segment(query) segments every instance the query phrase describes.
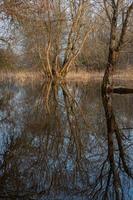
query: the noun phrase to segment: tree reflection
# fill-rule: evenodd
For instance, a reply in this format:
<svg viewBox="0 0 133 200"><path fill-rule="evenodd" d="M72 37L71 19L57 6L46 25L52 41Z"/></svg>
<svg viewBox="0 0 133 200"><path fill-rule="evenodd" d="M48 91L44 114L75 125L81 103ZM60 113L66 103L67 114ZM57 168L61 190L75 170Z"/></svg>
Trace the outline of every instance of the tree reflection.
<svg viewBox="0 0 133 200"><path fill-rule="evenodd" d="M14 128L11 135L9 134L1 160L0 171L0 198L5 199L69 199L77 198L80 199L112 199L131 199L128 195L129 191L132 186L132 159L131 155L132 145L132 138L130 133L119 128L119 121L115 116L112 104L112 94L107 94L103 93L102 98L106 116L107 130L107 135L103 127L104 113L98 110L101 105L100 99L95 99L98 97L97 90L95 95L90 94L90 88L84 90L81 86L62 83L49 82L42 85L40 94L40 87L34 87L33 94L31 89L25 88L25 92L23 92L23 100L22 105L18 104L21 111L18 115L11 115L15 122L19 116L22 119L18 122L21 129ZM13 108L12 100L10 100L11 111ZM93 111L92 116L89 110ZM99 123L97 118L99 115Z"/></svg>
<svg viewBox="0 0 133 200"><path fill-rule="evenodd" d="M112 178L113 187L115 192L114 199L124 199L123 189L122 178L121 172L122 172L128 176L128 178L133 178L133 173L131 169L132 159L130 156L130 153L132 144L130 140L130 135L128 135L127 131L126 133L122 132L119 127L115 117L112 105L112 94L102 92L102 96L103 104L105 112L107 128L108 151L108 155L107 159L109 163L109 169L108 178L106 183L106 187L104 195L104 199L110 199L108 193L110 185L111 179Z"/></svg>

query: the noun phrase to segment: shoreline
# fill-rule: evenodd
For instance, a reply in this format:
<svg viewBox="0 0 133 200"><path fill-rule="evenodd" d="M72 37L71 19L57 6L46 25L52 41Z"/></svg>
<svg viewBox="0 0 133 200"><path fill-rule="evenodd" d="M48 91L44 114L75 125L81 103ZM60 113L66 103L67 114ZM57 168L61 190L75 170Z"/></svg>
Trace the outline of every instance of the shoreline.
<svg viewBox="0 0 133 200"><path fill-rule="evenodd" d="M13 81L26 82L40 81L44 81L45 79L46 78L42 75L41 71L36 71L22 70L18 71L14 70L16 71L1 71L0 74L0 81ZM74 72L76 71L72 71L67 74L67 75L63 80L63 81L74 82L86 82L94 80L95 81L101 81L103 77L104 73L103 71L99 72L97 71L93 71L85 72L87 71L82 71ZM117 70L112 77L113 80L116 81L133 81L133 69L129 68L131 69Z"/></svg>

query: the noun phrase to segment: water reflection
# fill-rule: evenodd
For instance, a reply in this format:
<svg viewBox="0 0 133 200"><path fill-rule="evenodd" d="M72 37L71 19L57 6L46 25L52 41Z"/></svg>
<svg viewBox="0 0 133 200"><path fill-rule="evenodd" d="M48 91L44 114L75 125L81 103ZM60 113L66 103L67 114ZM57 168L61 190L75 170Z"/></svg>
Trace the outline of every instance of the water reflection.
<svg viewBox="0 0 133 200"><path fill-rule="evenodd" d="M132 199L133 198L132 189L132 180L133 176L132 165L132 153L131 155L133 141L132 140L132 134L129 132L123 130L122 128L120 129L113 110L112 102L112 98L111 94L102 93L102 98L105 111L106 120L107 128L108 150L108 157L107 157L109 164L109 170L108 177L106 185L106 189L104 195L104 199L109 199L109 195L108 192L110 185L111 180L113 183L114 197L111 198L113 199L125 199L129 198L127 189L128 190L129 190L130 199ZM123 185L123 179L125 179L125 175L128 178L127 185ZM128 130L128 127L127 129L124 130Z"/></svg>
<svg viewBox="0 0 133 200"><path fill-rule="evenodd" d="M85 85L76 83L70 84L49 82L42 84L27 85L5 84L1 84L0 117L1 122L0 129L0 199L29 199L41 200L48 199L87 199L91 200L100 199L132 199L133 195L132 166L132 129L128 128L132 126L132 116L131 112L132 100L131 95L121 100L118 95L104 94L101 99L100 83L89 83ZM125 109L118 107L122 102ZM127 113L127 107L130 107L129 111Z"/></svg>

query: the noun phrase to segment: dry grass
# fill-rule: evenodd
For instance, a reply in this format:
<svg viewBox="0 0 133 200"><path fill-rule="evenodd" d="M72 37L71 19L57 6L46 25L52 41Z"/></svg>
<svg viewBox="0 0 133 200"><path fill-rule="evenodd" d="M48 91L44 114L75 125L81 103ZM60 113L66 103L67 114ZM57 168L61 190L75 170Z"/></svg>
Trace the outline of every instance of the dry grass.
<svg viewBox="0 0 133 200"><path fill-rule="evenodd" d="M78 73L74 72L69 72L66 78L67 80L74 81L81 81L85 82L83 81L96 80L102 80L104 73L105 72L91 71L87 72L83 71L79 71ZM112 77L113 79L117 81L117 80L124 81L132 81L133 79L133 70L132 66L128 67L124 68L126 69L120 69L115 71Z"/></svg>
<svg viewBox="0 0 133 200"><path fill-rule="evenodd" d="M129 68L118 70L116 70L116 72L113 77L115 80L123 80L132 81L133 79L133 67L127 67Z"/></svg>
<svg viewBox="0 0 133 200"><path fill-rule="evenodd" d="M23 84L31 82L34 82L39 80L43 80L41 73L38 71L31 71L25 70L21 70L19 71L1 71L0 74L0 81L15 81L19 83Z"/></svg>
<svg viewBox="0 0 133 200"><path fill-rule="evenodd" d="M69 72L66 77L66 80L70 81L74 81L85 82L92 80L102 80L103 74L103 72L91 71L88 72L84 71L78 71L77 73L73 71L74 72Z"/></svg>
<svg viewBox="0 0 133 200"><path fill-rule="evenodd" d="M22 84L26 84L30 82L44 81L44 77L43 77L41 72L39 71L21 70L17 71L1 71L0 74L0 81L17 81L17 82ZM103 74L104 74L103 72L93 71L88 72L84 71L80 71L76 72L74 71L72 71L68 73L65 79L66 81L85 82L93 80L98 81L102 80ZM133 80L133 70L130 66L130 68L126 68L126 70L122 69L123 70L118 70L114 73L113 78L115 80L128 81Z"/></svg>
<svg viewBox="0 0 133 200"><path fill-rule="evenodd" d="M26 84L30 82L43 81L45 79L40 71L32 71L24 70L20 70L18 71L1 71L0 74L0 81L15 81L22 84ZM76 73L76 72L73 71L68 73L65 79L66 81L85 82L86 82L93 79L97 80L101 80L103 75L103 73L96 72L90 72L80 71Z"/></svg>

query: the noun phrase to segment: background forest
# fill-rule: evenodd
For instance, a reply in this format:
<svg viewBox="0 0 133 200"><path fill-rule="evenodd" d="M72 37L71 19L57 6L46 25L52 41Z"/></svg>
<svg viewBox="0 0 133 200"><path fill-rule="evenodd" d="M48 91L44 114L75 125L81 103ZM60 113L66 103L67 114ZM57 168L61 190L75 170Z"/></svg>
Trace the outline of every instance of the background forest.
<svg viewBox="0 0 133 200"><path fill-rule="evenodd" d="M100 70L104 69L106 64L108 61L109 48L110 42L113 17L114 10L117 10L116 30L116 35L115 42L120 42L121 36L121 31L125 22L129 10L128 9L131 5L131 9L126 26L126 36L124 36L117 61L117 66L126 68L125 67L133 64L133 25L132 0L118 0L117 4L114 0L35 0L0 0L0 69L15 68L40 69L48 76L58 75L59 74L64 76L72 69L76 70L80 69L87 70L91 70L96 69Z"/></svg>

